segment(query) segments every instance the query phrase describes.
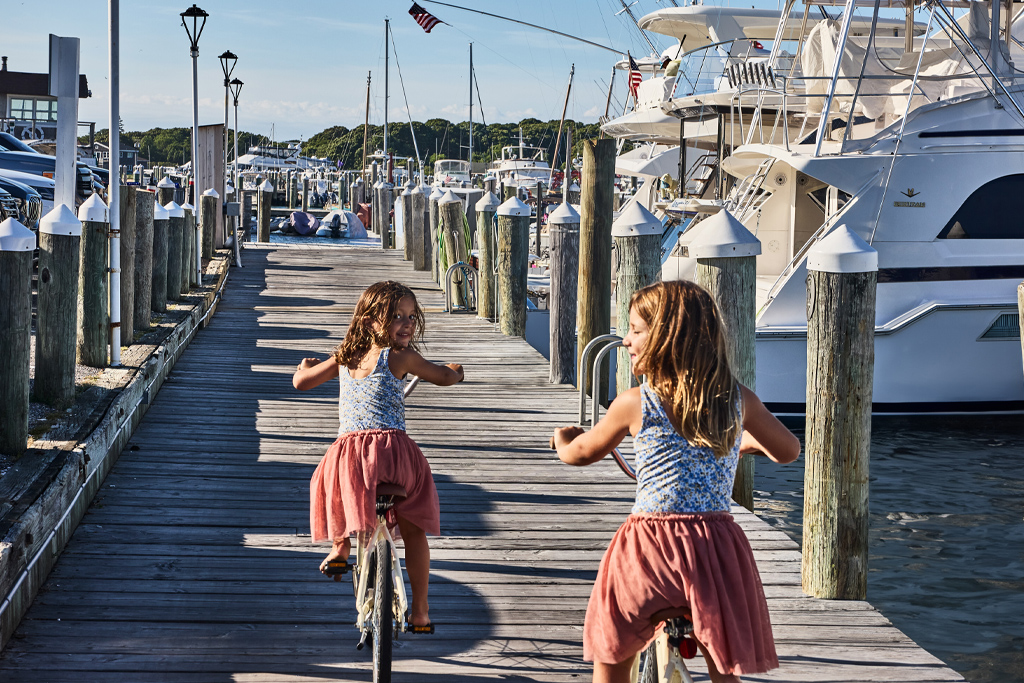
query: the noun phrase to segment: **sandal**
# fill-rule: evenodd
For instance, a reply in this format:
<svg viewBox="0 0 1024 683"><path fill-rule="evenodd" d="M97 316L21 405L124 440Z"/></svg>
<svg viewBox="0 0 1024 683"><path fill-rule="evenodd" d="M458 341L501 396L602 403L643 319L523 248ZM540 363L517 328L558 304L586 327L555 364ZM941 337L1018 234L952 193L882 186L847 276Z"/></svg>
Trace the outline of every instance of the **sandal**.
<svg viewBox="0 0 1024 683"><path fill-rule="evenodd" d="M413 625L411 622L407 614L404 631L409 634L426 635L435 633L435 628L432 622L425 625Z"/></svg>

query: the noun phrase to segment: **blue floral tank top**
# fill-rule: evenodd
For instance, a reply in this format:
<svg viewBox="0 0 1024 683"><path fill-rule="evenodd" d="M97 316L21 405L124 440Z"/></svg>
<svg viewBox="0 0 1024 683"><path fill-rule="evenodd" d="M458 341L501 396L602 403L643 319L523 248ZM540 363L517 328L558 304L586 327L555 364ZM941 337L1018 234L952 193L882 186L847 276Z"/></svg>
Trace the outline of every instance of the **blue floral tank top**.
<svg viewBox="0 0 1024 683"><path fill-rule="evenodd" d="M637 494L632 513L680 513L728 511L739 455L740 433L734 446L726 456L717 458L711 448L694 446L678 433L669 419L659 397L646 382L641 385L642 403L642 422L640 432L634 437L635 457L637 476Z"/></svg>
<svg viewBox="0 0 1024 683"><path fill-rule="evenodd" d="M389 367L388 360L390 349L383 349L380 354L374 370L367 376L361 379L352 378L347 368L340 368L339 377L341 383L339 401L340 436L349 432L372 429L390 429L405 430L404 391L404 382L394 376Z"/></svg>

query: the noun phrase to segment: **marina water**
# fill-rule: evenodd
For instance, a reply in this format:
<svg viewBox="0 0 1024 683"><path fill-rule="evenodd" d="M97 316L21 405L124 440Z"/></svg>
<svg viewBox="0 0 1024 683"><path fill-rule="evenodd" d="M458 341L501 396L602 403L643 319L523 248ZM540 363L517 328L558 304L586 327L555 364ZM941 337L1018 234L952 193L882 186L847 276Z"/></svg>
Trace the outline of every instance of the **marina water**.
<svg viewBox="0 0 1024 683"><path fill-rule="evenodd" d="M867 599L909 637L974 683L999 683L1024 680L1024 420L1020 416L962 417L886 417L873 420L870 471L870 551ZM759 460L755 485L755 513L801 542L804 455L795 463L781 467Z"/></svg>

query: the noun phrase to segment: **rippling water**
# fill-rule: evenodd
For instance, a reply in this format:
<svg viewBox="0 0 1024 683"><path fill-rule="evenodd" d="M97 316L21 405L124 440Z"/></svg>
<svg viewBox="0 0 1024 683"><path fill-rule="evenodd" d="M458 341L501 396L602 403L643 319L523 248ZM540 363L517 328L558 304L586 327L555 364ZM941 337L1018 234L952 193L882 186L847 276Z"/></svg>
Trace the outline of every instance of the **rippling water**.
<svg viewBox="0 0 1024 683"><path fill-rule="evenodd" d="M873 425L870 471L870 544L868 600L908 636L974 683L991 683L1024 680L1024 417L877 418ZM759 459L755 486L756 512L800 542L802 517L803 455L797 463L780 466Z"/></svg>

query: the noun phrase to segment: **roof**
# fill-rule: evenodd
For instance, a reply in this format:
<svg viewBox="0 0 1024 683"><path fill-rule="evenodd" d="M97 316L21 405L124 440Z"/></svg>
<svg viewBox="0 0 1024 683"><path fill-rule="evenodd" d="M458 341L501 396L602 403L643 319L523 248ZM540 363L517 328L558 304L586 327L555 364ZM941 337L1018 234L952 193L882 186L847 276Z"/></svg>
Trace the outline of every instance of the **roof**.
<svg viewBox="0 0 1024 683"><path fill-rule="evenodd" d="M41 97L49 97L49 75L45 73L32 73L8 71L4 70L0 72L0 94L23 95ZM88 87L86 74L79 74L79 98L89 98L91 94Z"/></svg>

